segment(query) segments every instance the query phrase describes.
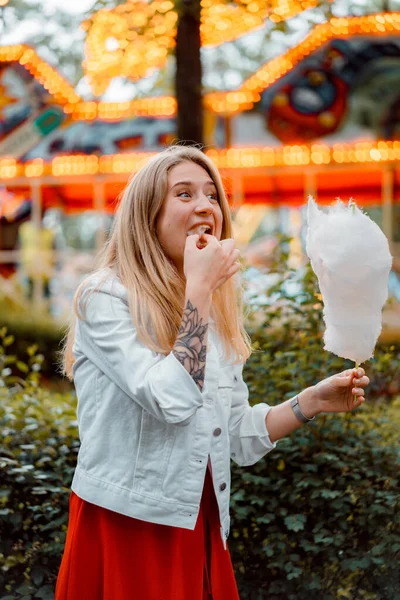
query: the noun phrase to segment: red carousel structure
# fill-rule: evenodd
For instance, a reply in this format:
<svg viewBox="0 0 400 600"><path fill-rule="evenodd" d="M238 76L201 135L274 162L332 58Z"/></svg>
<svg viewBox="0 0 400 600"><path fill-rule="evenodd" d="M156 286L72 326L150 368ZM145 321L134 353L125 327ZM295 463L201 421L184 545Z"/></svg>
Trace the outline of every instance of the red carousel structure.
<svg viewBox="0 0 400 600"><path fill-rule="evenodd" d="M296 235L301 231L305 198L311 193L321 204L352 197L378 221L389 240L396 265L400 254L400 95L395 93L400 79L400 13L390 12L359 17L337 18L317 26L295 47L267 62L235 91L207 93L203 98L210 125L207 129L207 151L222 172L232 205L237 240L244 248L262 222L273 217L278 224L280 211L284 210ZM111 219L118 195L129 178L147 158L175 139L176 100L173 96L152 97L123 102L85 101L65 79L29 46L0 46L0 261L4 278L13 271L6 266L18 263L19 251L15 246L19 224L28 217L39 228L44 210L57 207L68 217L90 211ZM95 54L110 37L95 17L88 25L87 72L98 87L122 72L123 55L119 53L107 72ZM213 28L202 27L203 43L218 43L212 37ZM104 242L105 226L96 228L96 248ZM121 45L121 39L115 39L114 44ZM164 1L164 14L169 11Z"/></svg>

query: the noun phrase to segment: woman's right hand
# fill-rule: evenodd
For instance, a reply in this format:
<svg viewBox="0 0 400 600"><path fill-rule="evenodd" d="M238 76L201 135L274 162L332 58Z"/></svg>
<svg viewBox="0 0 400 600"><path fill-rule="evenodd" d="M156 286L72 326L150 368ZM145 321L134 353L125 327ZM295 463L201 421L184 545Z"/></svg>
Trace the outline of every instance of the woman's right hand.
<svg viewBox="0 0 400 600"><path fill-rule="evenodd" d="M238 260L240 253L235 247L235 243L233 239L227 239L218 241L216 237L206 234L199 236L199 234L188 235L185 246L184 259L184 271L187 283L191 285L199 285L202 289L207 290L212 293L222 285L240 269L240 264ZM199 249L197 245L201 237L201 242L205 242L206 246Z"/></svg>

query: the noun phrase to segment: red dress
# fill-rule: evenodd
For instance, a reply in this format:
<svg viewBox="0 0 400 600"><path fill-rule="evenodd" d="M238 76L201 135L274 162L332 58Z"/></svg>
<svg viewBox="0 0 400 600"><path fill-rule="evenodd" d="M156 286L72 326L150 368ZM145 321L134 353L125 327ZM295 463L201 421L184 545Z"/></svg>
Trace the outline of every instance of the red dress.
<svg viewBox="0 0 400 600"><path fill-rule="evenodd" d="M220 533L219 512L210 474L207 470L198 519L194 530L155 524L135 519L84 501L71 490L69 522L65 546L56 586L55 600L239 600L234 574L228 549L224 549Z"/></svg>

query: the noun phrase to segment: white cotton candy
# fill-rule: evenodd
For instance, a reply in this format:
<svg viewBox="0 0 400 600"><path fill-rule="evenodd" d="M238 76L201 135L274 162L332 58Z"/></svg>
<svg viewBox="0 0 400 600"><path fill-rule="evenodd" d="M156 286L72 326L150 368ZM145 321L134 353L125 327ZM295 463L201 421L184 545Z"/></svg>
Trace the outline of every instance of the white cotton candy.
<svg viewBox="0 0 400 600"><path fill-rule="evenodd" d="M352 203L347 206L339 200L325 212L319 209L311 196L308 202L308 226L306 248L313 269L318 279L324 305L323 313L326 329L324 336L325 349L360 364L372 357L377 339L381 331L382 309L388 297L388 278L392 263L388 241L378 225Z"/></svg>

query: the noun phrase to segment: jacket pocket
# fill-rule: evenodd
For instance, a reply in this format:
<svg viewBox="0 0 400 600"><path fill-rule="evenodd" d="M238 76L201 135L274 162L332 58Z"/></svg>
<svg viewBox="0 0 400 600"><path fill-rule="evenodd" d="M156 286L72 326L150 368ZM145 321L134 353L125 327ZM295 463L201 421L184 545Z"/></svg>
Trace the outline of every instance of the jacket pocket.
<svg viewBox="0 0 400 600"><path fill-rule="evenodd" d="M218 395L219 399L223 406L226 411L230 412L232 399L233 383L233 371L231 367L225 367L220 370L218 386Z"/></svg>
<svg viewBox="0 0 400 600"><path fill-rule="evenodd" d="M162 492L163 496L170 500L181 502L190 476L188 473L190 464L193 458L193 448L195 444L195 440L198 435L197 428L197 418L191 421L187 427L174 426L174 437L170 454L170 459L165 466L165 470L163 475ZM205 465L206 457L198 462L199 468Z"/></svg>
<svg viewBox="0 0 400 600"><path fill-rule="evenodd" d="M173 445L175 432L175 426L160 421L143 409L142 414L140 434L133 485L133 489L140 493L153 496L160 496L163 478L169 461Z"/></svg>

